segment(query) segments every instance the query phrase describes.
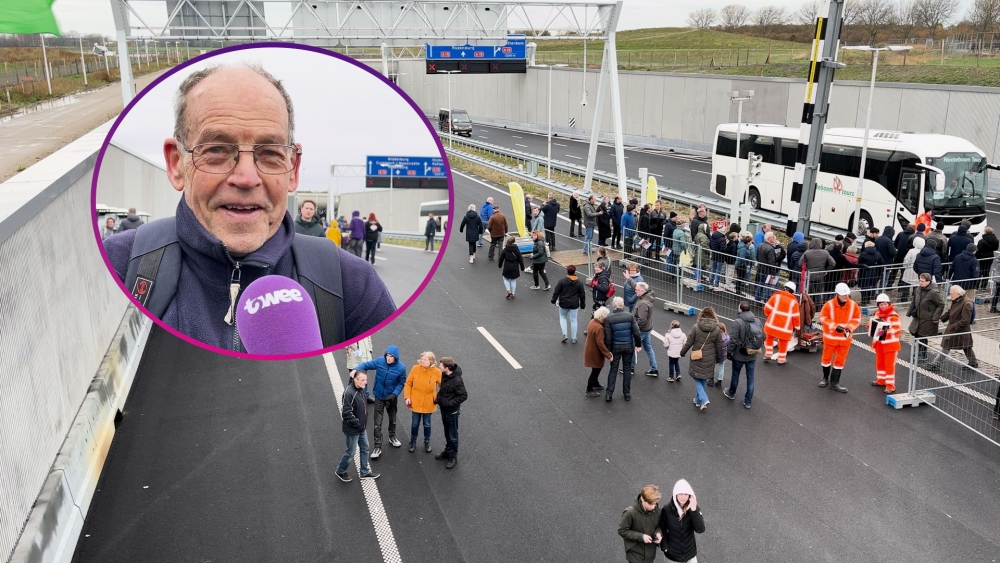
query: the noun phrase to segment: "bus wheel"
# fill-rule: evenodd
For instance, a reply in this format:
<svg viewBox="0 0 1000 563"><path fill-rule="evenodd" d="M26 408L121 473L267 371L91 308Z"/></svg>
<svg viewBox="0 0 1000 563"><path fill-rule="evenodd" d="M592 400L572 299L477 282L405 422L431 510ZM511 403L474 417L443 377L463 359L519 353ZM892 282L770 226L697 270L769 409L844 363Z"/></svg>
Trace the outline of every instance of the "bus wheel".
<svg viewBox="0 0 1000 563"><path fill-rule="evenodd" d="M862 209L859 214L859 223L856 229L853 224L853 216L852 214L849 230L853 230L856 234L861 235L866 234L873 224L873 220L868 212Z"/></svg>
<svg viewBox="0 0 1000 563"><path fill-rule="evenodd" d="M751 187L749 190L748 201L753 209L757 210L761 210L761 198L759 192L756 188Z"/></svg>

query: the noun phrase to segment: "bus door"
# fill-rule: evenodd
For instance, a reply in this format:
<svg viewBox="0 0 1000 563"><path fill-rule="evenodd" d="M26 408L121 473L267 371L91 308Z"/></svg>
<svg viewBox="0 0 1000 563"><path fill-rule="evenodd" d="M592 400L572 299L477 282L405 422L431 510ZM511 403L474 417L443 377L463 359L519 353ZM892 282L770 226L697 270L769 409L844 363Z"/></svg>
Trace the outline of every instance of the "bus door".
<svg viewBox="0 0 1000 563"><path fill-rule="evenodd" d="M901 176L899 190L897 196L895 219L896 219L896 225L901 228L912 223L915 219L919 211L921 187L921 179L924 175L922 171L913 167L904 166L901 171Z"/></svg>

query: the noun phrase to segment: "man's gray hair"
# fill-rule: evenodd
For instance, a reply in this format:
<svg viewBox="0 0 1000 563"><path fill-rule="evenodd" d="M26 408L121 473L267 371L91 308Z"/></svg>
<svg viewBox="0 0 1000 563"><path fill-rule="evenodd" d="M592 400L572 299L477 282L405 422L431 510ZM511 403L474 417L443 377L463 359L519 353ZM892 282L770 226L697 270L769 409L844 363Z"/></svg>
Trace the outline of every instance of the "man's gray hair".
<svg viewBox="0 0 1000 563"><path fill-rule="evenodd" d="M612 306L614 310L623 310L625 307L623 297L617 296L612 299Z"/></svg>
<svg viewBox="0 0 1000 563"><path fill-rule="evenodd" d="M776 236L772 231L768 231L765 235L765 240L768 241L777 240Z"/></svg>
<svg viewBox="0 0 1000 563"><path fill-rule="evenodd" d="M649 287L647 283L645 282L638 282L636 285L636 290L641 290L645 293L646 292L648 292Z"/></svg>
<svg viewBox="0 0 1000 563"><path fill-rule="evenodd" d="M174 138L186 144L187 134L189 133L186 121L187 100L186 95L204 79L218 72L232 67L223 64L219 64L194 72L185 79L179 87L174 100L175 118ZM247 63L243 65L270 82L278 91L285 103L288 116L288 144L294 144L294 113L291 98L281 82L257 63Z"/></svg>

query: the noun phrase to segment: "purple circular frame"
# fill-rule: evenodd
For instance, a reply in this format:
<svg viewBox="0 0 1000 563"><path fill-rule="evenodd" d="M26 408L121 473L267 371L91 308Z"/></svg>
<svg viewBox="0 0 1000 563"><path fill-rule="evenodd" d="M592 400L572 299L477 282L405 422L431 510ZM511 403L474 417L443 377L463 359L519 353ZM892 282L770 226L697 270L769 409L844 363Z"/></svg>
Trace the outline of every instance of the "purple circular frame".
<svg viewBox="0 0 1000 563"><path fill-rule="evenodd" d="M146 93L163 81L187 66L209 59L220 54L248 49L271 48L297 49L325 55L353 65L380 79L406 101L421 118L435 142L444 163L447 177L449 202L448 223L450 228L454 211L454 188L453 177L444 147L434 128L421 111L418 105L399 87L367 65L341 54L318 47L299 44L278 42L264 42L228 47L198 56L175 67L155 80L141 91L136 96L123 110L116 120L102 144L96 163L92 179L90 205L92 211L96 206L97 185L101 164L110 141L126 115ZM354 339L315 351L284 355L264 355L234 352L215 347L194 339L169 326L153 315L134 298L131 293L119 279L106 253L100 234L100 220L93 225L95 238L108 271L122 291L135 306L158 325L171 334L203 349L233 357L258 360L289 360L311 357L333 351L374 334L387 326L406 310L419 296L431 280L442 260L453 229L449 228L442 242L436 259L424 280L410 298L383 322Z"/></svg>

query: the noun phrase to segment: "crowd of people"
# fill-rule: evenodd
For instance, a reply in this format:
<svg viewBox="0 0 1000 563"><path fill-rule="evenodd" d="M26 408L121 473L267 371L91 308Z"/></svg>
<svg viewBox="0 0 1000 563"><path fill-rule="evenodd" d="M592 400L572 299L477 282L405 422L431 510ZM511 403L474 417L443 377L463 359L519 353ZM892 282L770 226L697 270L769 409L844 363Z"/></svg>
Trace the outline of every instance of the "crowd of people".
<svg viewBox="0 0 1000 563"><path fill-rule="evenodd" d="M432 453L432 415L440 409L445 445L434 459L447 461L446 468L452 469L457 466L459 441L458 426L462 403L468 399L461 368L452 357L443 357L439 362L433 352L425 351L408 371L400 356L399 347L389 345L381 357L359 362L355 359L364 356L364 347L370 347L370 338L348 346L349 382L344 392L341 405L342 429L346 438L346 449L336 471L337 477L346 483L352 480L347 471L357 449L360 448L360 479L377 479L380 475L371 470L369 461L379 459L383 454L383 422L387 423L388 443L395 448L401 448L403 443L397 437L397 417L399 397L402 396L404 404L412 412L408 452L416 453L421 426L423 430L423 452ZM367 436L368 426L368 404L374 405L372 430L374 445L370 450ZM369 373L372 385L369 392Z"/></svg>

